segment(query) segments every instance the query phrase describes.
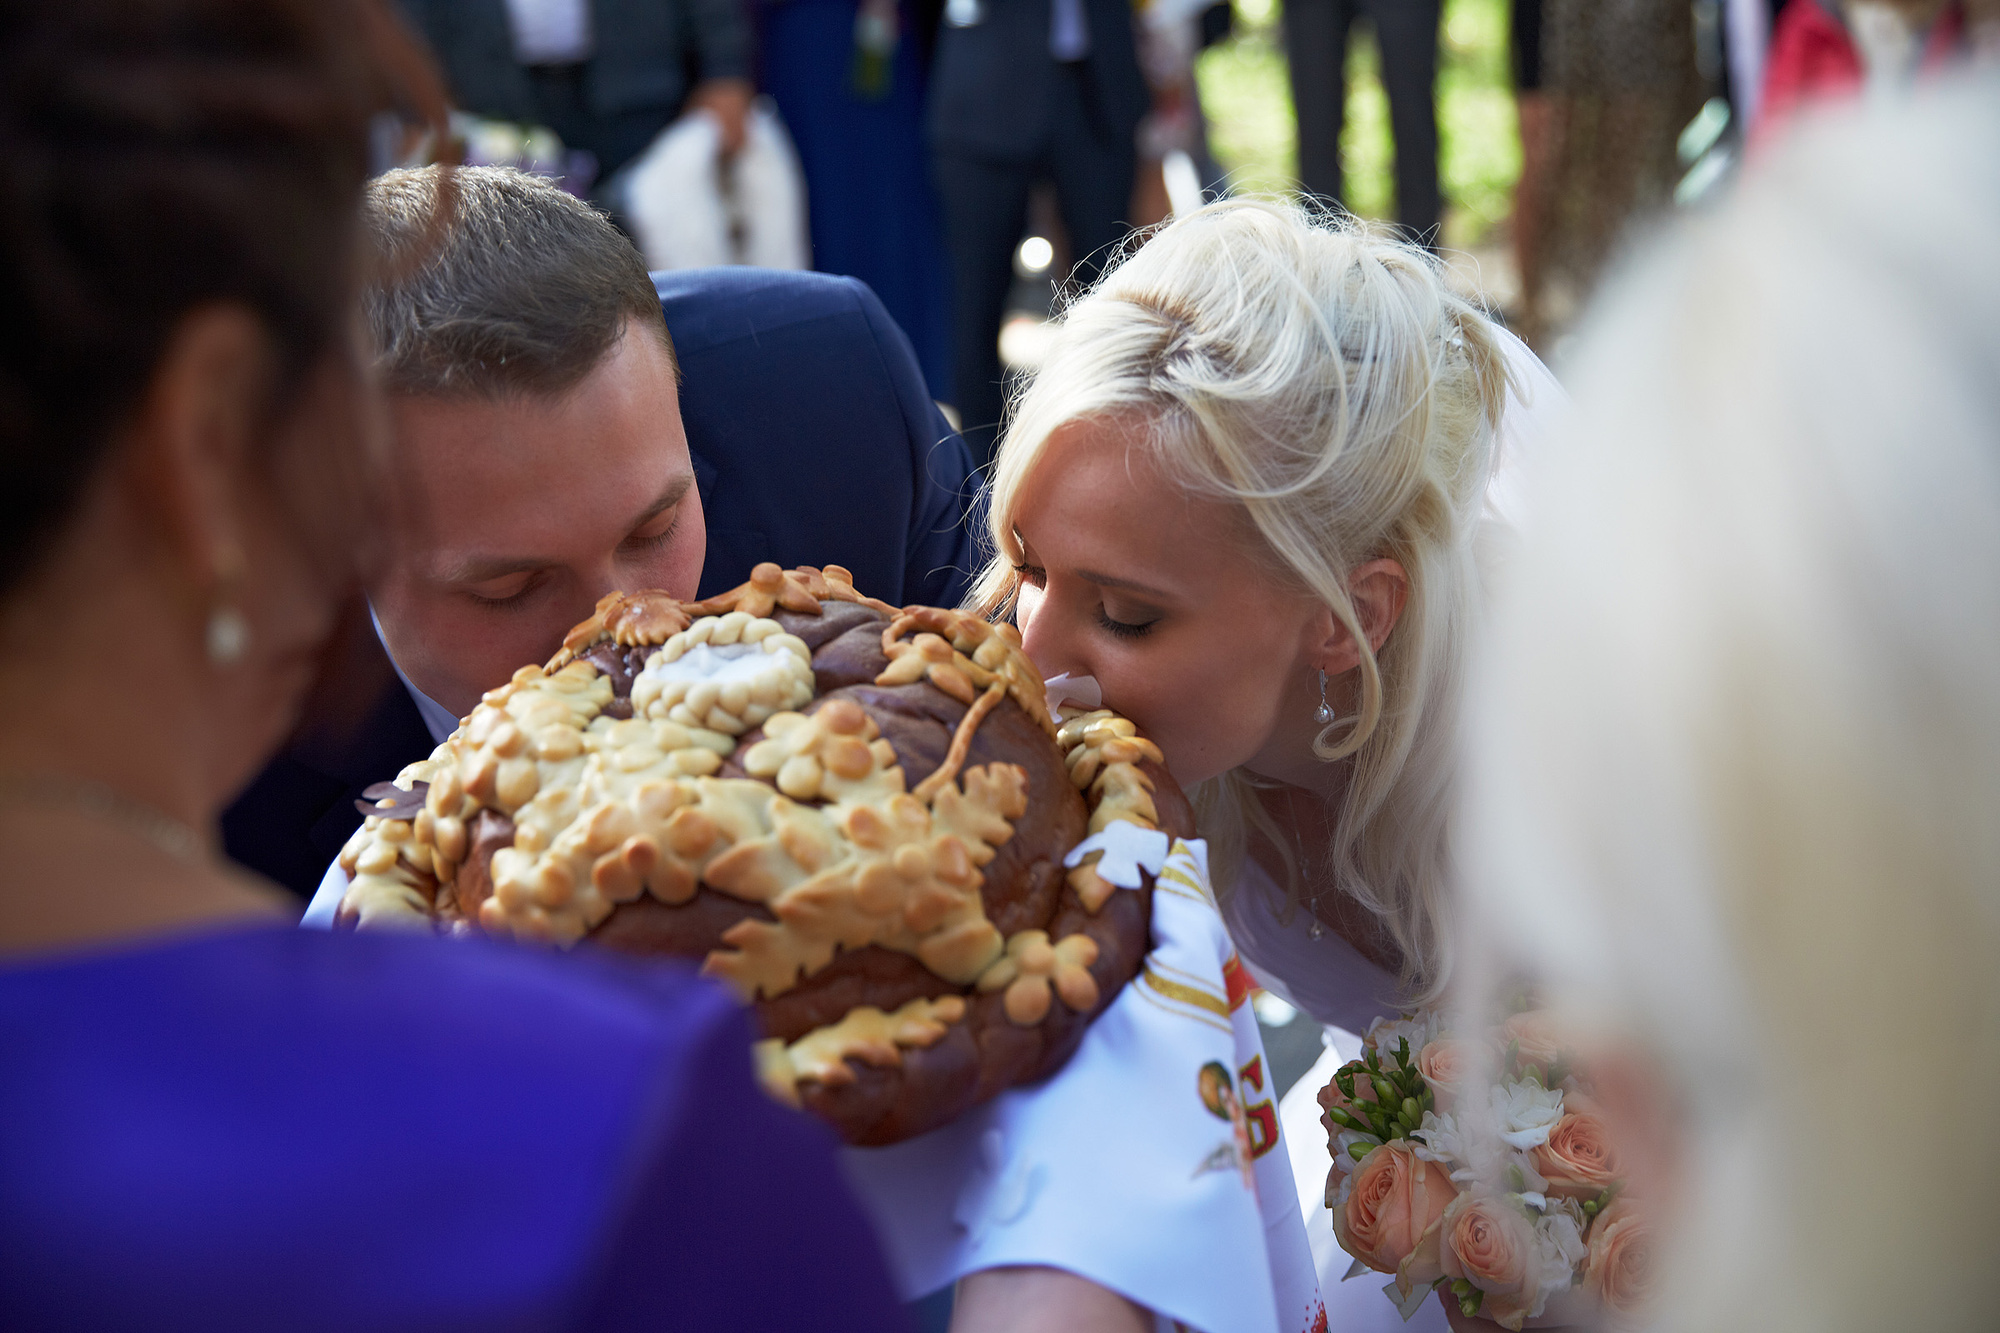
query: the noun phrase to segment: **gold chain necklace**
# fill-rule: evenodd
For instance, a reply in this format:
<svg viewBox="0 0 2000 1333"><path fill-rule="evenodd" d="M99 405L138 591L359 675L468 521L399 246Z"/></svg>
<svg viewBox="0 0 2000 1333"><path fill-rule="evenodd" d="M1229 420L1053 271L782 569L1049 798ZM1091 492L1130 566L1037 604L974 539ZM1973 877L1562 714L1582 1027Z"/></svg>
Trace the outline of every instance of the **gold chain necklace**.
<svg viewBox="0 0 2000 1333"><path fill-rule="evenodd" d="M97 781L56 775L0 775L0 804L53 806L68 809L118 826L146 840L171 857L190 865L208 865L212 859L211 842L192 826Z"/></svg>

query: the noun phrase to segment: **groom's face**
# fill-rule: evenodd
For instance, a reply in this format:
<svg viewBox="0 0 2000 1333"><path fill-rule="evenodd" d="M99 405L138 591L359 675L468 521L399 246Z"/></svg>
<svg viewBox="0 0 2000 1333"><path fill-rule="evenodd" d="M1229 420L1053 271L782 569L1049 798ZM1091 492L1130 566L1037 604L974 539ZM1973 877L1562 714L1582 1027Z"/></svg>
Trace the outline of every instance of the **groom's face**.
<svg viewBox="0 0 2000 1333"><path fill-rule="evenodd" d="M564 634L607 592L659 588L685 600L694 597L705 552L704 519L679 410L674 365L658 334L634 323L584 380L562 394L470 398L409 396L391 400L400 502L388 562L369 592L389 650L417 688L461 716L522 665L543 662L557 650Z"/></svg>

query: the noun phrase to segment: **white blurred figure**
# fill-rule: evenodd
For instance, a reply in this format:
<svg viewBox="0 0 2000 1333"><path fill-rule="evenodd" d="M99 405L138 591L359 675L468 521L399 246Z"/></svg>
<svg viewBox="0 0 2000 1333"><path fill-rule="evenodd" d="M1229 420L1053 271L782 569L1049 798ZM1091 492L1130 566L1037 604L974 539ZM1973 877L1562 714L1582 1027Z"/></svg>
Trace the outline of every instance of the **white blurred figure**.
<svg viewBox="0 0 2000 1333"><path fill-rule="evenodd" d="M1612 290L1574 368L1575 428L1532 464L1531 526L1501 598L1472 728L1473 804L1465 849L1474 964L1527 969L1561 1007L1649 1053L1651 1071L1627 1090L1627 1163L1662 1211L1654 1326L1662 1330L1949 1330L2000 1327L2000 976L2000 278L2000 83L1990 79L1803 132L1716 214L1698 218Z"/></svg>
<svg viewBox="0 0 2000 1333"><path fill-rule="evenodd" d="M789 135L769 101L759 100L750 109L740 148L727 150L725 125L713 111L698 108L675 121L606 190L629 225L650 270L736 265L799 270L811 265L803 176Z"/></svg>

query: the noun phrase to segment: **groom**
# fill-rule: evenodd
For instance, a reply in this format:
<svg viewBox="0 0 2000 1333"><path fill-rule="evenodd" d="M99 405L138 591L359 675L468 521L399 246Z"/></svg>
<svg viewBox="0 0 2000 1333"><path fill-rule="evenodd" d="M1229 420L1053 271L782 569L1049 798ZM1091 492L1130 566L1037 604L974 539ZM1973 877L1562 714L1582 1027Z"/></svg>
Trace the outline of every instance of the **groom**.
<svg viewBox="0 0 2000 1333"><path fill-rule="evenodd" d="M973 563L965 509L968 456L927 397L907 342L863 285L827 276L733 269L649 277L631 243L603 216L542 180L501 169L459 169L447 217L440 226L436 170L393 172L370 186L366 213L393 275L367 292L366 307L395 435L394 504L368 593L293 741L223 816L225 842L233 858L307 897L361 816L352 804L362 788L427 755L481 696L524 664L546 660L605 592L658 587L686 599L735 586L758 561L847 565L861 588L893 602L956 603Z"/></svg>

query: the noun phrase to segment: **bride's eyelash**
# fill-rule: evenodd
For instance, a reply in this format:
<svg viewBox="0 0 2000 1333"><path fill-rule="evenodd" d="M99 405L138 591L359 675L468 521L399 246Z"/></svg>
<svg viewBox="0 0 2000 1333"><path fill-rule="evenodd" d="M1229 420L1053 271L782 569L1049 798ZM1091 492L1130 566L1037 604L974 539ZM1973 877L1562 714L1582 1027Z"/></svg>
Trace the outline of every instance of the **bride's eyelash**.
<svg viewBox="0 0 2000 1333"><path fill-rule="evenodd" d="M1150 632L1156 622L1133 623L1115 620L1099 605L1096 614L1099 627L1116 638L1138 638ZM1022 562L1013 564L1012 568L1019 582L1040 588L1046 585L1046 571L1043 567Z"/></svg>
<svg viewBox="0 0 2000 1333"><path fill-rule="evenodd" d="M1143 636L1152 630L1156 622L1148 622L1136 624L1114 620L1100 607L1097 613L1097 617L1100 627L1112 635L1122 638L1135 638Z"/></svg>

